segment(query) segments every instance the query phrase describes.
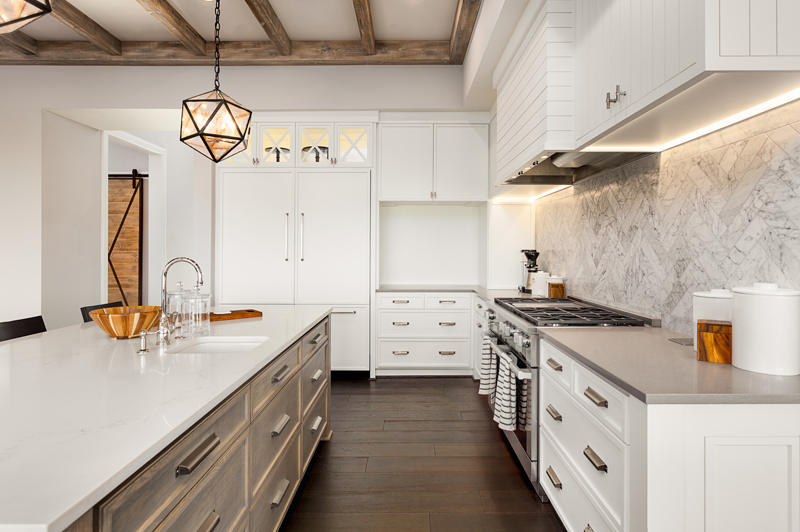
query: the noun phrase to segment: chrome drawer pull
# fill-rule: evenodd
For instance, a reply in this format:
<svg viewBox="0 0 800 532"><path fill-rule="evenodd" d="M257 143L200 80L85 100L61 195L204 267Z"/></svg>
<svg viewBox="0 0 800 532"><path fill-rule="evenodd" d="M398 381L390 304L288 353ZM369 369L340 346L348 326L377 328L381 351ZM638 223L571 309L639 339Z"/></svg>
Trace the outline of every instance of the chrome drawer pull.
<svg viewBox="0 0 800 532"><path fill-rule="evenodd" d="M439 351L439 354L442 355L454 355L457 353L454 351Z"/></svg>
<svg viewBox="0 0 800 532"><path fill-rule="evenodd" d="M547 413L556 421L560 422L562 421L562 417L560 413L551 405L548 405L546 409Z"/></svg>
<svg viewBox="0 0 800 532"><path fill-rule="evenodd" d="M601 407L608 408L608 401L590 387L587 387L585 391L584 390L584 395L590 399L596 406Z"/></svg>
<svg viewBox="0 0 800 532"><path fill-rule="evenodd" d="M271 437L275 437L280 435L291 419L291 418L288 414L284 414L284 415L279 422L271 432Z"/></svg>
<svg viewBox="0 0 800 532"><path fill-rule="evenodd" d="M454 326L457 324L454 322L439 322L439 325L442 326Z"/></svg>
<svg viewBox="0 0 800 532"><path fill-rule="evenodd" d="M322 333L318 333L318 334L314 336L315 337L310 340L310 344L315 345L318 343L319 339L323 336Z"/></svg>
<svg viewBox="0 0 800 532"><path fill-rule="evenodd" d="M549 478L553 485L556 489L562 489L562 484L560 480L554 471L551 466L547 468L546 472Z"/></svg>
<svg viewBox="0 0 800 532"><path fill-rule="evenodd" d="M275 495L271 503L271 508L276 508L280 505L285 494L291 482L287 479L283 479L278 490Z"/></svg>
<svg viewBox="0 0 800 532"><path fill-rule="evenodd" d="M318 430L323 418L321 416L317 416L317 417L311 429L311 433L315 433Z"/></svg>
<svg viewBox="0 0 800 532"><path fill-rule="evenodd" d="M320 378L324 372L320 369L319 368L312 378L312 382L317 382Z"/></svg>
<svg viewBox="0 0 800 532"><path fill-rule="evenodd" d="M478 309L482 309L484 307L479 303L478 302L477 307Z"/></svg>
<svg viewBox="0 0 800 532"><path fill-rule="evenodd" d="M357 311L353 310L355 311L332 311L331 314L357 314Z"/></svg>
<svg viewBox="0 0 800 532"><path fill-rule="evenodd" d="M393 351L392 353L395 355L408 355L409 353L409 351Z"/></svg>
<svg viewBox="0 0 800 532"><path fill-rule="evenodd" d="M441 300L440 299L439 304L454 304L457 302L454 300Z"/></svg>
<svg viewBox="0 0 800 532"><path fill-rule="evenodd" d="M408 326L409 324L409 322L393 322L391 323L395 326Z"/></svg>
<svg viewBox="0 0 800 532"><path fill-rule="evenodd" d="M547 361L547 365L553 369L553 370L558 372L563 371L563 366L561 365L553 359L549 358Z"/></svg>
<svg viewBox="0 0 800 532"><path fill-rule="evenodd" d="M584 528L583 532L594 532L592 526L591 528L590 524L586 524L588 525Z"/></svg>
<svg viewBox="0 0 800 532"><path fill-rule="evenodd" d="M176 467L175 476L188 475L192 473L211 453L220 443L220 438L214 432L187 456L185 460Z"/></svg>
<svg viewBox="0 0 800 532"><path fill-rule="evenodd" d="M481 323L477 323L477 327L480 328L482 328L482 324Z"/></svg>
<svg viewBox="0 0 800 532"><path fill-rule="evenodd" d="M407 304L411 301L407 300L393 300L392 303L395 304Z"/></svg>
<svg viewBox="0 0 800 532"><path fill-rule="evenodd" d="M197 531L198 532L212 532L217 526L220 522L220 516L213 510L211 513L203 523Z"/></svg>
<svg viewBox="0 0 800 532"><path fill-rule="evenodd" d="M279 372L274 375L271 380L272 383L276 383L281 381L286 375L289 371L289 367L288 365L284 365Z"/></svg>
<svg viewBox="0 0 800 532"><path fill-rule="evenodd" d="M608 467L603 461L590 446L587 445L586 449L584 449L583 453L586 457L598 471L608 472Z"/></svg>

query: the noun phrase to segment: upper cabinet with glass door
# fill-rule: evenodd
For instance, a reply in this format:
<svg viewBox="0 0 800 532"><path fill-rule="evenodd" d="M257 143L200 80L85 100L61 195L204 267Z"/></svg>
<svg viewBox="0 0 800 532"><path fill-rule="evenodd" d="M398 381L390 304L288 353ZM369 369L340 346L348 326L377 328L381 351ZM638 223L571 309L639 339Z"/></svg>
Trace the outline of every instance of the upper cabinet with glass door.
<svg viewBox="0 0 800 532"><path fill-rule="evenodd" d="M298 124L297 129L297 134L299 143L298 166L317 166L330 167L333 163L333 144L334 139L333 130L333 124Z"/></svg>
<svg viewBox="0 0 800 532"><path fill-rule="evenodd" d="M294 137L294 124L259 124L260 155L257 164L260 166L269 166L290 167L295 165L294 156L296 151L293 145Z"/></svg>
<svg viewBox="0 0 800 532"><path fill-rule="evenodd" d="M334 156L334 165L338 167L342 166L357 167L367 167L372 166L372 147L373 143L372 134L372 124L336 124L337 140L337 150Z"/></svg>

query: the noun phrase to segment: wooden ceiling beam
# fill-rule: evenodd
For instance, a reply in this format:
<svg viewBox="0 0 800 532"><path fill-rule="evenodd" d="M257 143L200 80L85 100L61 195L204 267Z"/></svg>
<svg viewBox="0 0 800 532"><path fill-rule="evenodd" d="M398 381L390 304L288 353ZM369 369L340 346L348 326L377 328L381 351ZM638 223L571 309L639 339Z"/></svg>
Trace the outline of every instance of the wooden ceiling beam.
<svg viewBox="0 0 800 532"><path fill-rule="evenodd" d="M354 7L358 23L362 44L364 51L367 55L374 55L376 52L374 31L369 0L353 0Z"/></svg>
<svg viewBox="0 0 800 532"><path fill-rule="evenodd" d="M20 53L27 55L36 55L37 52L38 42L34 39L21 31L17 31L9 34L0 34L0 42L1 42Z"/></svg>
<svg viewBox="0 0 800 532"><path fill-rule="evenodd" d="M292 43L289 37L271 5L269 0L245 0L245 1L275 47L278 51L280 55L288 56L292 54Z"/></svg>
<svg viewBox="0 0 800 532"><path fill-rule="evenodd" d="M449 41L377 41L375 55L364 55L361 41L340 41L294 42L292 54L288 56L280 53L272 43L264 41L251 42L228 42L220 44L221 64L230 66L325 65L439 65L450 64ZM122 42L122 55L114 56L104 53L89 43L81 41L39 41L37 55L23 56L9 49L0 49L0 65L100 65L147 66L208 66L214 64L213 43L206 43L206 56L195 55L178 42Z"/></svg>
<svg viewBox="0 0 800 532"><path fill-rule="evenodd" d="M459 0L457 7L456 14L450 40L450 62L453 64L462 64L464 60L481 4L481 0Z"/></svg>
<svg viewBox="0 0 800 532"><path fill-rule="evenodd" d="M51 0L52 10L51 16L80 35L88 41L108 54L115 56L121 55L122 45L119 39L114 36L89 17L65 0Z"/></svg>
<svg viewBox="0 0 800 532"><path fill-rule="evenodd" d="M164 27L195 55L205 55L206 51L206 44L204 39L185 19L167 0L137 0L138 3L148 11L148 13L161 23Z"/></svg>

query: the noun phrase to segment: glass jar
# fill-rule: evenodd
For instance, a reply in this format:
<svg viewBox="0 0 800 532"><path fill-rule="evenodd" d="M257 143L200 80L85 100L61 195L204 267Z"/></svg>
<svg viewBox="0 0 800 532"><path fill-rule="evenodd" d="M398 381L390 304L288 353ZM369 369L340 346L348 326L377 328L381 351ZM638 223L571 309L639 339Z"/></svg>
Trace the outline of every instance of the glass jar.
<svg viewBox="0 0 800 532"><path fill-rule="evenodd" d="M183 289L183 283L179 281L176 286L176 289L167 292L167 316L175 329L175 338L182 338L186 337L186 333L182 329L184 318L183 301L188 295L199 292L197 290L187 289Z"/></svg>
<svg viewBox="0 0 800 532"><path fill-rule="evenodd" d="M181 314L182 316L182 337L195 337L206 336L210 334L211 295L193 291L183 297Z"/></svg>

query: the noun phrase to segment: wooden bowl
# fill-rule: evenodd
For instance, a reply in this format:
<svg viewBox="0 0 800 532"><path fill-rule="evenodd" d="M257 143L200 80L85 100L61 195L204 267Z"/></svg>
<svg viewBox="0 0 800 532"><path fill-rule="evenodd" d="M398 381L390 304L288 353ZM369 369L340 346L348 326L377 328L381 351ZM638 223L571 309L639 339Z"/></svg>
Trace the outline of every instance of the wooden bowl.
<svg viewBox="0 0 800 532"><path fill-rule="evenodd" d="M112 338L119 339L135 338L139 336L140 331L149 329L161 316L161 306L133 306L131 307L113 307L94 310L90 312L90 316L99 327Z"/></svg>

